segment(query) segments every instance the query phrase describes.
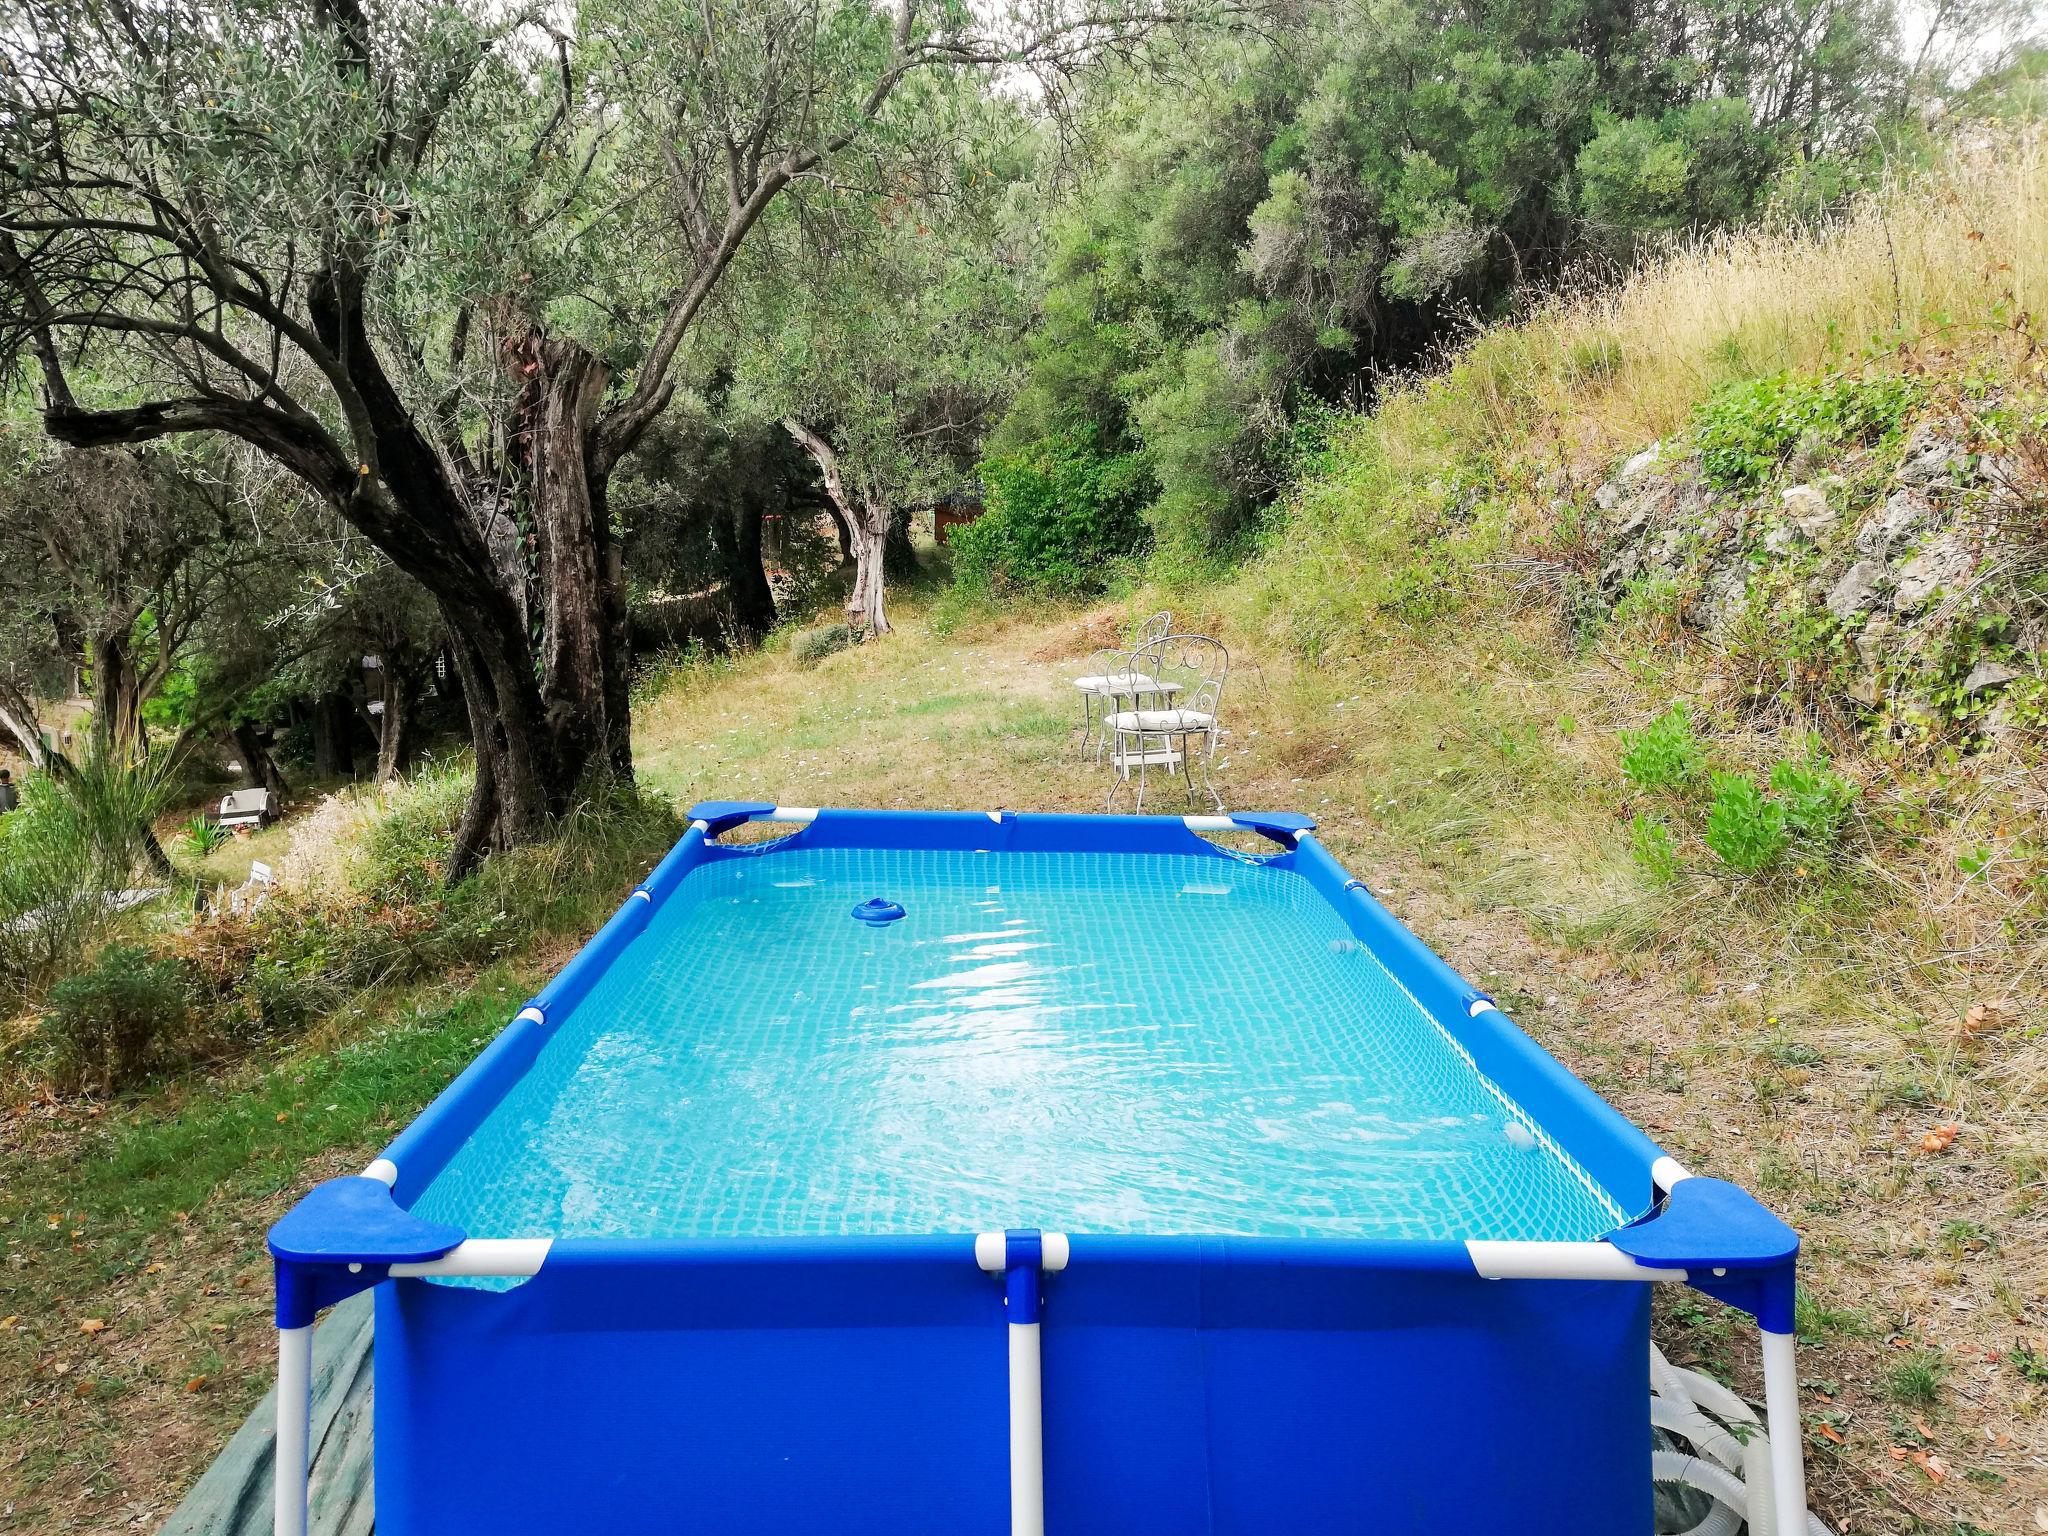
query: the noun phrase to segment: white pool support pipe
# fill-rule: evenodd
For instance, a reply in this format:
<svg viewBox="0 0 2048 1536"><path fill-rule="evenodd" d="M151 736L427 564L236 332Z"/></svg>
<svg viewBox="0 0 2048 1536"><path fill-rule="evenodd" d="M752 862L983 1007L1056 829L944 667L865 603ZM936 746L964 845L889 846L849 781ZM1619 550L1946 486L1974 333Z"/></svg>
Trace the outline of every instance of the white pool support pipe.
<svg viewBox="0 0 2048 1536"><path fill-rule="evenodd" d="M276 1403L277 1418L274 1451L274 1536L306 1536L308 1520L311 1412L312 1324L278 1329L278 1379Z"/></svg>
<svg viewBox="0 0 2048 1536"><path fill-rule="evenodd" d="M1774 1510L1774 1531L1780 1536L1804 1536L1808 1521L1803 1459L1803 1428L1799 1411L1794 1334L1761 1330L1767 1434L1769 1440Z"/></svg>
<svg viewBox="0 0 2048 1536"><path fill-rule="evenodd" d="M1064 1233L1022 1231L979 1233L975 1243L976 1262L985 1272L1005 1275L1005 1305L1007 1309L1009 1449L1011 1536L1044 1536L1043 1415L1041 1336L1042 1275L1065 1269L1071 1251Z"/></svg>

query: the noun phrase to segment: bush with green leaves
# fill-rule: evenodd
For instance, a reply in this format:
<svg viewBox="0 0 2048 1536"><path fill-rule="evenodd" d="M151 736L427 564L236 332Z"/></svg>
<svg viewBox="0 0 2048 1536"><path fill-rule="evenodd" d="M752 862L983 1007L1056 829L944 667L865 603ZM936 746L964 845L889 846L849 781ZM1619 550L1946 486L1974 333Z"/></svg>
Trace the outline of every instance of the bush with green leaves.
<svg viewBox="0 0 2048 1536"><path fill-rule="evenodd" d="M980 467L988 510L982 518L951 533L955 581L974 595L1090 596L1104 591L1120 564L1132 562L1150 548L1151 534L1143 514L1156 486L1146 457L1137 453L1106 454L1094 428L1059 432L1015 452L986 459Z"/></svg>
<svg viewBox="0 0 2048 1536"><path fill-rule="evenodd" d="M1643 812L1638 812L1632 819L1630 827L1631 854L1637 864L1657 883L1666 884L1675 879L1680 871L1680 859L1674 835L1665 823Z"/></svg>
<svg viewBox="0 0 2048 1536"><path fill-rule="evenodd" d="M1786 373L1725 386L1701 405L1695 417L1694 434L1707 480L1720 490L1751 490L1771 478L1804 440L1830 448L1870 446L1898 435L1906 416L1923 395L1918 381L1891 373L1856 378L1835 373L1815 378Z"/></svg>
<svg viewBox="0 0 2048 1536"><path fill-rule="evenodd" d="M186 1062L191 1055L195 1000L191 978L183 963L136 945L116 944L103 949L90 969L53 985L40 1026L51 1075L60 1092L114 1093Z"/></svg>
<svg viewBox="0 0 2048 1536"><path fill-rule="evenodd" d="M1687 705L1681 699L1639 731L1621 731L1621 767L1625 776L1640 788L1652 791L1685 792L1699 783L1706 769L1706 754L1693 727Z"/></svg>
<svg viewBox="0 0 2048 1536"><path fill-rule="evenodd" d="M801 631L790 643L790 658L795 665L806 668L814 666L828 656L848 648L852 642L852 634L849 626L843 623L830 623Z"/></svg>
<svg viewBox="0 0 2048 1536"><path fill-rule="evenodd" d="M1832 769L1818 753L1810 749L1805 759L1780 761L1771 769L1771 786L1779 802L1784 806L1787 829L1803 844L1820 851L1833 849L1840 841L1858 793L1857 788Z"/></svg>
<svg viewBox="0 0 2048 1536"><path fill-rule="evenodd" d="M1785 805L1769 799L1754 781L1742 774L1716 773L1712 778L1714 797L1708 809L1703 838L1708 848L1731 869L1742 875L1758 875L1779 863L1792 839Z"/></svg>

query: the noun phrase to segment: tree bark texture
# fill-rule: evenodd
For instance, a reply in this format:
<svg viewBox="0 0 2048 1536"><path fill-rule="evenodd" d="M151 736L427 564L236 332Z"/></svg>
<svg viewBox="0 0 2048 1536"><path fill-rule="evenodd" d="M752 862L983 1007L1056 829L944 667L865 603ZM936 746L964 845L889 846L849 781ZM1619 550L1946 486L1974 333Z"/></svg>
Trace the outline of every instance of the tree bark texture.
<svg viewBox="0 0 2048 1536"><path fill-rule="evenodd" d="M848 491L837 452L824 434L791 417L784 421L785 430L811 455L819 470L827 495L845 524L855 565L854 579L846 603L849 624L878 636L890 633L885 604L885 559L891 511L866 495L852 496Z"/></svg>

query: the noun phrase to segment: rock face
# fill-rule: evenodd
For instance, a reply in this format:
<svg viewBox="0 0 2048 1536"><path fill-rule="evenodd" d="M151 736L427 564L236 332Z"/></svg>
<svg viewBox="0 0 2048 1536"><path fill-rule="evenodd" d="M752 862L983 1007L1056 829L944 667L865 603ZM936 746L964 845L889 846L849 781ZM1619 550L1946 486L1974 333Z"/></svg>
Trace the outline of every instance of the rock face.
<svg viewBox="0 0 2048 1536"><path fill-rule="evenodd" d="M1987 462L1968 449L1969 431L1961 422L1929 418L1892 449L1842 451L1802 440L1785 467L1784 482L1740 495L1714 489L1684 445L1658 444L1629 458L1594 495L1601 541L1600 594L1611 605L1655 583L1676 592L1684 622L1711 637L1722 636L1764 604L1787 620L1802 614L1833 628L1828 645L1838 693L1869 708L1936 681L1966 697L1990 695L2042 672L2042 626L2001 600L1999 532L2016 486L2006 461ZM1956 639L1966 618L1971 626L1961 650Z"/></svg>

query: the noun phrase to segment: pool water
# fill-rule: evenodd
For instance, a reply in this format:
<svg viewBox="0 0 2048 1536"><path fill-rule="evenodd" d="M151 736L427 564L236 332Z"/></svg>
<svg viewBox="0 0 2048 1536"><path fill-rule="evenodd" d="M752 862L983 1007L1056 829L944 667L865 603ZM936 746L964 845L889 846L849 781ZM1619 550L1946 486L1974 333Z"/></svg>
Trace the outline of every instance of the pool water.
<svg viewBox="0 0 2048 1536"><path fill-rule="evenodd" d="M1483 1077L1300 875L1233 858L776 848L695 869L568 1018L531 1068L413 1204L416 1212L482 1236L685 1237L962 1232L1017 1226L1100 1233L1590 1239L1616 1226L1623 1213ZM907 915L880 927L853 920L852 907L874 896L901 904Z"/></svg>

